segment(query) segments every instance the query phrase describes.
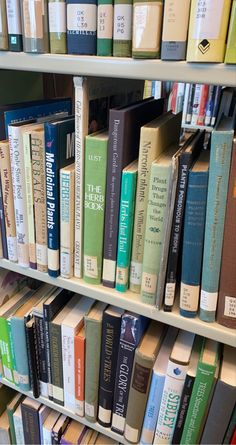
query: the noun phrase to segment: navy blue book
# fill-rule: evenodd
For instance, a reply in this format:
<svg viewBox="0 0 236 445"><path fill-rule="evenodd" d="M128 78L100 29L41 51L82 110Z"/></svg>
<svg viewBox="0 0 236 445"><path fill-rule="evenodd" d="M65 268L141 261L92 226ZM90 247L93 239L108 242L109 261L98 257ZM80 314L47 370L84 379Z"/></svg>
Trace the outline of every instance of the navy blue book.
<svg viewBox="0 0 236 445"><path fill-rule="evenodd" d="M5 218L4 209L4 205L2 191L1 176L0 178L0 230L2 241L3 257L7 259L8 259L8 253L7 242L6 231Z"/></svg>
<svg viewBox="0 0 236 445"><path fill-rule="evenodd" d="M96 55L97 47L97 0L67 0L67 45L69 54L90 55Z"/></svg>
<svg viewBox="0 0 236 445"><path fill-rule="evenodd" d="M198 310L201 276L203 250L206 208L208 180L209 160L209 150L203 150L198 159L189 172L188 186L187 190L183 237L182 267L181 278L180 305L180 314L187 317L195 317Z"/></svg>
<svg viewBox="0 0 236 445"><path fill-rule="evenodd" d="M47 212L48 246L48 272L50 276L57 277L60 272L59 266L60 262L60 197L59 170L64 167L74 162L75 146L75 118L70 116L70 117L50 122L45 123L45 149L46 171L46 190Z"/></svg>

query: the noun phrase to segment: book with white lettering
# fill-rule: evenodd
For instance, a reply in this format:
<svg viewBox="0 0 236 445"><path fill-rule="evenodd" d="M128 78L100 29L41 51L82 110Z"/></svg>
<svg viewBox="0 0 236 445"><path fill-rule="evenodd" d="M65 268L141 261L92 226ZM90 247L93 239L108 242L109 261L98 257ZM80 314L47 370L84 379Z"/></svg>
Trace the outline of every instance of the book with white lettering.
<svg viewBox="0 0 236 445"><path fill-rule="evenodd" d="M73 276L74 266L74 209L75 179L75 167L74 163L60 169L60 268L61 276L66 278L70 278Z"/></svg>

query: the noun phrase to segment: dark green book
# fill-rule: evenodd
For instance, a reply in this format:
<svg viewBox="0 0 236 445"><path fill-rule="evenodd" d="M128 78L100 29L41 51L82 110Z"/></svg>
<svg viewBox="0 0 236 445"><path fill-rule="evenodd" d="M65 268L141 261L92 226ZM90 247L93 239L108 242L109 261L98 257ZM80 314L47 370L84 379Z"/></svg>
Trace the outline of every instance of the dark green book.
<svg viewBox="0 0 236 445"><path fill-rule="evenodd" d="M24 397L22 394L18 393L15 396L7 406L7 413L10 427L11 443L13 445L17 444L16 439L15 430L13 418L13 415L15 411L21 402L23 401Z"/></svg>

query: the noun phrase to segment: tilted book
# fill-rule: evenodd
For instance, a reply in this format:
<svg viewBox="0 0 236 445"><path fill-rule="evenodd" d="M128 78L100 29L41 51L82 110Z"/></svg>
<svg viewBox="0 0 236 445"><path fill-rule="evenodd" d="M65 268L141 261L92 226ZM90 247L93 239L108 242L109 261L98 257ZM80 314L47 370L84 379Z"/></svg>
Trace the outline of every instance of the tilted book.
<svg viewBox="0 0 236 445"><path fill-rule="evenodd" d="M9 49L10 51L14 51L19 52L23 50L22 34L21 11L20 0L6 0L7 16L8 33Z"/></svg>
<svg viewBox="0 0 236 445"><path fill-rule="evenodd" d="M97 2L94 0L66 0L67 6L67 46L69 54L96 55L97 33Z"/></svg>
<svg viewBox="0 0 236 445"><path fill-rule="evenodd" d="M10 431L11 439L12 444L14 444L21 443L16 441L16 432L14 424L14 414L16 410L23 400L24 398L23 394L17 393L16 394L12 399L7 405L7 409L6 409L8 417L10 427Z"/></svg>
<svg viewBox="0 0 236 445"><path fill-rule="evenodd" d="M49 33L50 49L50 53L61 54L67 54L66 26L66 0L48 0L48 11Z"/></svg>
<svg viewBox="0 0 236 445"><path fill-rule="evenodd" d="M130 57L132 52L132 28L133 6L131 0L114 0L114 11L113 34L113 57Z"/></svg>
<svg viewBox="0 0 236 445"><path fill-rule="evenodd" d="M2 241L3 258L8 259L8 248L7 244L6 227L5 217L3 195L2 183L1 176L1 171L0 174L0 230Z"/></svg>
<svg viewBox="0 0 236 445"><path fill-rule="evenodd" d="M24 435L23 426L21 409L21 405L18 405L13 415L14 428L15 432L16 440L16 444L24 444Z"/></svg>
<svg viewBox="0 0 236 445"><path fill-rule="evenodd" d="M60 169L60 268L61 276L67 278L71 278L74 274L74 221L75 189L75 167L74 163Z"/></svg>
<svg viewBox="0 0 236 445"><path fill-rule="evenodd" d="M22 419L24 435L24 444L37 444L41 443L40 439L39 412L41 405L38 401L30 399L31 398L27 397L26 398L21 405Z"/></svg>
<svg viewBox="0 0 236 445"><path fill-rule="evenodd" d="M45 420L43 424L42 433L42 438L41 436L42 443L44 443L46 445L51 445L52 443L52 431L54 426L59 418L61 414L59 412L52 410L50 410L50 412Z"/></svg>
<svg viewBox="0 0 236 445"><path fill-rule="evenodd" d="M215 319L215 315L218 297L218 292L221 262L224 226L228 186L230 167L234 133L233 129L234 123L233 118L223 116L218 124L212 133L211 140L210 162L207 200L206 217L207 223L205 233L202 272L200 310L200 318L204 321L213 322Z"/></svg>
<svg viewBox="0 0 236 445"><path fill-rule="evenodd" d="M40 0L33 2L30 0L21 0L22 14L22 21L23 43L23 48L24 52L35 53L49 53L48 27L48 5L47 0Z"/></svg>
<svg viewBox="0 0 236 445"><path fill-rule="evenodd" d="M113 34L113 0L98 0L97 21L97 56L112 56Z"/></svg>
<svg viewBox="0 0 236 445"><path fill-rule="evenodd" d="M190 4L190 0L185 0L180 2L177 0L166 0L164 6L164 14L162 34L161 51L161 60L185 60L187 43L187 39L189 20Z"/></svg>
<svg viewBox="0 0 236 445"><path fill-rule="evenodd" d="M236 64L236 38L235 34L236 20L236 0L234 0L232 5L230 19L228 34L227 40L227 44L224 62L232 64Z"/></svg>
<svg viewBox="0 0 236 445"><path fill-rule="evenodd" d="M146 0L147 1L139 0L135 0L133 3L133 15L132 38L132 58L160 58L161 40L162 21L163 13L163 0L159 0L154 2ZM142 18L140 21L140 16Z"/></svg>

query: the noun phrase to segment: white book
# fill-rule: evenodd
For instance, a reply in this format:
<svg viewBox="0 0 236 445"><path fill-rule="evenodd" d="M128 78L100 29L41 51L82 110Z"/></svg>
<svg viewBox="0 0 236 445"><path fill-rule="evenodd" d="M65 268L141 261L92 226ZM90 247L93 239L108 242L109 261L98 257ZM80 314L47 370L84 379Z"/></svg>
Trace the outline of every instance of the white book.
<svg viewBox="0 0 236 445"><path fill-rule="evenodd" d="M21 410L21 405L18 405L18 406L13 415L13 420L15 432L16 440L16 444L19 445L23 445L25 444L24 437L23 426Z"/></svg>
<svg viewBox="0 0 236 445"><path fill-rule="evenodd" d="M74 339L75 335L78 331L82 324L84 318L88 313L93 305L95 300L84 296L79 299L78 295L78 302L62 321L61 330L62 348L63 370L64 396L64 406L74 412L76 408L75 393L75 372L74 349Z"/></svg>
<svg viewBox="0 0 236 445"><path fill-rule="evenodd" d="M74 274L74 208L75 200L74 196L75 192L75 164L72 164L60 169L60 268L61 276L67 278L71 278Z"/></svg>
<svg viewBox="0 0 236 445"><path fill-rule="evenodd" d="M61 414L58 412L54 410L51 410L49 414L45 420L44 421L42 431L42 436L41 441L43 444L44 445L52 445L52 431L55 424L59 418Z"/></svg>
<svg viewBox="0 0 236 445"><path fill-rule="evenodd" d="M200 104L201 96L202 85L200 84L196 84L195 89L194 97L192 105L192 112L191 125L196 125L198 117Z"/></svg>
<svg viewBox="0 0 236 445"><path fill-rule="evenodd" d="M160 407L154 439L153 443L157 445L162 444L169 444L171 443L177 418L182 392L184 385L186 374L188 370L191 353L194 340L195 334L181 330L178 335L171 353L168 363L165 381L163 391Z"/></svg>

